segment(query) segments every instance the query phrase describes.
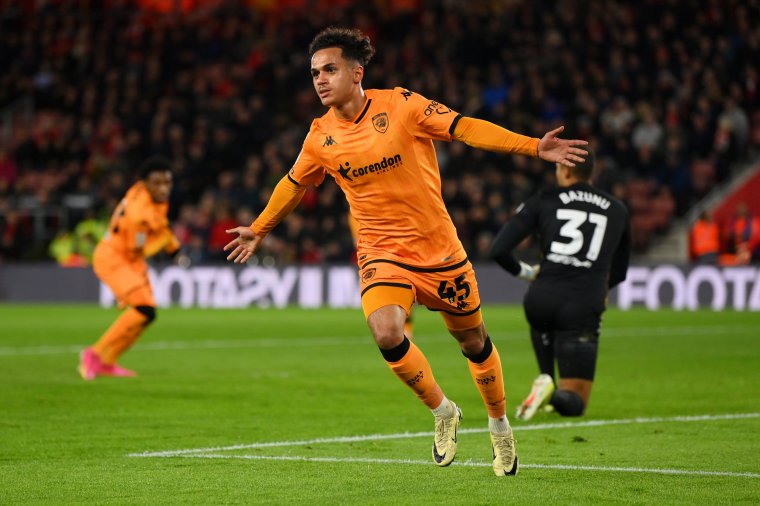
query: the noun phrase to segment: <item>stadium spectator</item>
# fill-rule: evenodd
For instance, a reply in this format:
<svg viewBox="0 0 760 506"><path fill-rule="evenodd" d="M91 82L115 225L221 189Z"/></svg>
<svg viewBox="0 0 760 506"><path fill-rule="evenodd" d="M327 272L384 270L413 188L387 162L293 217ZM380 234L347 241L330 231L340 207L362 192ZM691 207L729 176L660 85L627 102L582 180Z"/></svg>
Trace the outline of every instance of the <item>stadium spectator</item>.
<svg viewBox="0 0 760 506"><path fill-rule="evenodd" d="M203 193L216 187L220 172L231 171L239 183L251 157L261 158L256 184L261 188L272 187L319 107L310 90L300 46L324 22L322 16L309 16L283 2L270 9L246 2L221 2L178 12L153 12L109 2L85 6L77 2L3 3L0 7L0 89L1 133L7 169L0 167L0 191L30 236L14 235L12 250L19 259L39 259L60 228L71 230L81 217L63 203L82 185L90 187L98 215L108 215L132 181L128 171L151 153L163 153L172 159L177 184L172 199L173 214L184 205L197 207ZM760 96L757 92L760 24L748 21L760 17L760 6L754 1L727 0L718 7L695 0L672 2L645 0L636 4L613 0L592 16L579 0L568 0L547 11L530 1L470 3L411 0L402 14L385 1L348 3L349 7L336 13L326 0L314 0L310 6L346 25L357 19L390 42L367 77L374 87L393 88L403 74L415 76L409 85L425 96L435 96L465 112L536 135L561 122L579 137L590 138L602 161L615 166L623 182L646 175L671 189L681 215L709 188L731 176L735 163L760 146ZM494 157L455 144L437 148L442 171L454 185L466 177L484 178ZM488 186L498 187L508 210L529 194L552 183L537 176L527 161L509 160L510 176L498 171ZM461 216L461 241L473 253L481 233L498 231L493 221L470 222L471 193L456 193L446 203L453 216ZM650 155L641 156L632 136L642 121L644 106L665 131ZM711 171L703 181L689 171L697 161ZM670 160L669 137L680 138L679 158ZM261 252L285 260L268 249L278 243L269 240ZM281 251L298 258L300 244ZM244 203L258 213L262 198ZM284 228L273 233L283 240Z"/></svg>
<svg viewBox="0 0 760 506"><path fill-rule="evenodd" d="M694 224L691 229L689 239L690 253L690 257L693 262L704 264L717 264L719 259L720 251L720 228L713 220L713 215L709 212L704 212Z"/></svg>
<svg viewBox="0 0 760 506"><path fill-rule="evenodd" d="M351 215L359 223L358 246L360 285L364 313L376 343L391 370L418 396L434 415L436 428L432 452L435 465L449 466L456 453L461 410L445 396L421 350L403 334L404 323L414 301L441 313L448 329L467 358L470 372L487 408L493 453L493 470L497 476L516 475L519 466L512 431L505 413L505 395L499 354L484 329L475 274L442 201L440 175L432 140L459 140L472 147L504 153L515 153L569 165L583 160L585 141L558 139L562 127L554 129L539 139L516 134L491 123L458 114L448 107L403 88L363 90L365 68L375 51L366 35L355 29L328 28L319 33L308 46L314 89L328 112L314 120L294 165L278 183L264 210L250 226L240 226L228 232L237 236L227 244L228 259L237 263L247 262L270 231L299 204L309 186L321 184L328 173L341 188L350 204Z"/></svg>
<svg viewBox="0 0 760 506"><path fill-rule="evenodd" d="M741 202L737 204L735 216L730 222L728 232L730 244L736 256L736 260L738 264L746 265L751 262L760 260L760 218L751 215L745 202Z"/></svg>

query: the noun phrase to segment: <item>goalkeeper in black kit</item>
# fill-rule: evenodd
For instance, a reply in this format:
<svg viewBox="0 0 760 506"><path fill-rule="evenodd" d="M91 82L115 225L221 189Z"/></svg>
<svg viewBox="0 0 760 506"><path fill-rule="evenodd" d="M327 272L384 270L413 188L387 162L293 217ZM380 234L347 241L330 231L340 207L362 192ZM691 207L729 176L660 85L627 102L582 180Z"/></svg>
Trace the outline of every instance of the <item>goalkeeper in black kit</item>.
<svg viewBox="0 0 760 506"><path fill-rule="evenodd" d="M625 280L630 254L630 234L628 213L624 204L612 196L593 187L589 182L593 169L594 157L590 149L586 161L573 167L556 165L557 188L543 191L527 200L497 235L492 246L491 257L511 274L532 282L524 298L525 315L531 327L531 340L541 373L534 382L530 393L517 410L517 419L530 420L540 408L551 406L562 416L579 416L583 414L589 401L596 365L601 317L605 309L608 290ZM543 259L539 265L531 266L516 259L512 250L533 232L537 233ZM555 372L555 361L559 375L557 383Z"/></svg>

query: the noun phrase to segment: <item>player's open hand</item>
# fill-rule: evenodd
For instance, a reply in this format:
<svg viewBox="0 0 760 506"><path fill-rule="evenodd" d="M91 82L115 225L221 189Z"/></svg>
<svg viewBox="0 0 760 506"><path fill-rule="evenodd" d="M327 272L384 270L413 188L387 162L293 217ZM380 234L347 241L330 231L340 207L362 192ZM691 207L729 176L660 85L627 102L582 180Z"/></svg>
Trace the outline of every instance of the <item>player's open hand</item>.
<svg viewBox="0 0 760 506"><path fill-rule="evenodd" d="M585 146L589 142L582 140L571 140L561 139L557 137L564 129L564 125L544 134L538 145L538 154L540 158L546 161L557 163L570 167L574 167L576 162L581 162L585 161L585 155L587 155L587 151L575 146Z"/></svg>
<svg viewBox="0 0 760 506"><path fill-rule="evenodd" d="M226 259L235 263L245 263L257 250L263 238L252 231L250 227L243 226L239 226L235 228L226 230L227 234L237 234L237 237L224 246L224 251L228 251L232 250Z"/></svg>

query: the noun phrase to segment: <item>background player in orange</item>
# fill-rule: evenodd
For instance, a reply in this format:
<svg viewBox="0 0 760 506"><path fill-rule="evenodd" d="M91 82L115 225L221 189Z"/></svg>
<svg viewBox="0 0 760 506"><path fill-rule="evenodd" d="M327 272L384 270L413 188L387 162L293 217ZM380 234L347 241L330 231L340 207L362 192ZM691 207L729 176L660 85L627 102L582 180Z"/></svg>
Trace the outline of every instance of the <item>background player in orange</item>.
<svg viewBox="0 0 760 506"><path fill-rule="evenodd" d="M141 180L131 187L113 213L108 231L96 248L94 254L94 270L99 279L109 287L117 298L120 306L126 308L94 345L83 350L80 357L79 371L83 379L91 380L98 376L135 376L134 372L116 364L117 359L134 343L156 316L156 305L148 277L148 267L145 259L163 250L174 257L180 250L180 244L171 231L167 215L169 197L172 185L172 175L169 162L163 158L155 157L145 161L140 169Z"/></svg>
<svg viewBox="0 0 760 506"><path fill-rule="evenodd" d="M562 127L548 133L541 139L526 137L481 120L463 117L444 105L402 88L366 91L361 87L365 67L375 52L368 38L358 30L328 28L317 35L309 47L313 85L323 105L330 107L325 115L313 121L299 156L288 174L278 183L265 209L250 227L242 226L227 231L238 236L225 246L230 261L247 262L273 227L298 204L308 185L319 185L329 173L347 196L351 214L359 224L358 256L363 311L375 341L391 369L435 415L435 433L432 451L434 463L446 467L455 457L461 410L445 396L421 350L403 334L404 322L415 299L430 310L440 312L448 329L459 344L488 412L493 454L493 468L496 476L515 475L518 467L514 438L504 410L506 406L500 358L483 325L476 277L442 200L440 174L432 140L460 140L471 146L506 153L519 153L569 165L583 160L585 141L570 141L557 138Z"/></svg>

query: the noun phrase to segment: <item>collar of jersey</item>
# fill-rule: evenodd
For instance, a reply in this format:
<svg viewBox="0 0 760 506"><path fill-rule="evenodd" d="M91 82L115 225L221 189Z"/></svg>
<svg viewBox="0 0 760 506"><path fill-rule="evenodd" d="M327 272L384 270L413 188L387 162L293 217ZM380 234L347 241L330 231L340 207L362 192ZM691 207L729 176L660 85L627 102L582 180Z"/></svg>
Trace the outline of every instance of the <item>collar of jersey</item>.
<svg viewBox="0 0 760 506"><path fill-rule="evenodd" d="M334 116L336 120L343 124L359 124L366 114L369 109L371 105L372 99L368 97L359 113L353 118L350 120L344 120L340 118L335 114L334 110L332 111Z"/></svg>

